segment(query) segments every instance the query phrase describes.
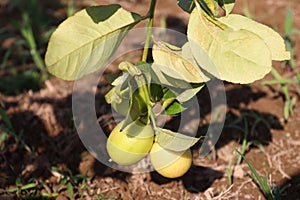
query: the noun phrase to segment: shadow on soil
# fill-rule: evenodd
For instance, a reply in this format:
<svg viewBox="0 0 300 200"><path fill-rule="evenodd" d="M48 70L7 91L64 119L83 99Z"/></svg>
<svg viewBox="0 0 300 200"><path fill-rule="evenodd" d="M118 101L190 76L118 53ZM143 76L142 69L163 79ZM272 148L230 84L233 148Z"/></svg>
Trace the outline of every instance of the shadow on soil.
<svg viewBox="0 0 300 200"><path fill-rule="evenodd" d="M0 154L0 158L1 162L0 167L1 172L0 177L1 187L7 186L13 184L18 177L22 177L24 183L32 178L41 178L46 179L51 176L51 167L56 166L62 172L68 173L69 169L74 175L78 173L92 175L97 174L102 175L107 167L96 161L87 151L79 137L76 131L73 123L72 106L72 100L70 95L66 98L57 100L46 98L31 99L30 104L36 104L37 112L41 111L43 116L42 119L34 113L30 111L18 111L18 102L14 102L4 105L8 108L16 105L14 114L9 115L10 120L20 141L24 141L31 151L26 150L20 142L16 142L12 136L4 143L5 149ZM53 108L53 112L48 112L49 105ZM58 124L51 124L53 117ZM55 116L49 116L54 113ZM7 179L2 177L8 177Z"/></svg>
<svg viewBox="0 0 300 200"><path fill-rule="evenodd" d="M300 198L300 173L293 175L290 180L287 181L281 184L279 187L280 190L284 190L282 194L282 198L285 199L290 199L299 200Z"/></svg>
<svg viewBox="0 0 300 200"><path fill-rule="evenodd" d="M158 184L165 184L171 182L175 180L182 180L184 186L188 191L196 193L199 192L203 192L210 187L213 182L218 179L221 179L223 176L223 172L217 171L206 167L196 166L193 165L185 175L181 177L176 179L172 179L166 178L162 176L156 172L151 172L151 180Z"/></svg>

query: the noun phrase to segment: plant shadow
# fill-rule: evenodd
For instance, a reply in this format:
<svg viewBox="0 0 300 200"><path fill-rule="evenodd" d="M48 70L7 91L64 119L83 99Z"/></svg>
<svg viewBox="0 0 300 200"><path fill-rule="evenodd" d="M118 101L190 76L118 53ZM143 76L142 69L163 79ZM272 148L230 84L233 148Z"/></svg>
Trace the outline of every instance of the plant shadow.
<svg viewBox="0 0 300 200"><path fill-rule="evenodd" d="M214 181L222 178L224 174L223 172L211 169L211 168L199 166L192 165L188 172L181 177L174 179L172 179L166 178L162 176L155 171L150 173L152 181L158 184L166 184L175 180L182 180L184 187L190 192L194 193L203 192L211 186L211 185Z"/></svg>
<svg viewBox="0 0 300 200"><path fill-rule="evenodd" d="M278 187L281 192L282 189L281 195L282 199L299 199L300 195L300 173L299 173L292 176L291 175L291 179L284 182Z"/></svg>

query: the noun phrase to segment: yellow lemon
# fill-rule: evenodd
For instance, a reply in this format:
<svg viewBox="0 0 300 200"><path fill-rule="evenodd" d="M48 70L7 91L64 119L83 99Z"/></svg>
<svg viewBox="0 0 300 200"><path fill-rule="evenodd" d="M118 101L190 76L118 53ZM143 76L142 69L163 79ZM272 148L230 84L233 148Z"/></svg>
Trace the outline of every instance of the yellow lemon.
<svg viewBox="0 0 300 200"><path fill-rule="evenodd" d="M119 130L122 126L123 122L120 122L113 130L108 138L106 146L108 154L113 161L121 165L130 165L135 163L139 161L147 155L150 150L152 146L154 137L154 133L152 128L150 124L146 125L138 121L134 121L134 122L125 127L123 130Z"/></svg>
<svg viewBox="0 0 300 200"><path fill-rule="evenodd" d="M155 142L152 147L150 153L150 158L152 165L157 172L163 176L169 178L176 178L181 176L185 174L189 169L192 163L192 154L190 149L187 150L182 152L177 152L169 150L163 148L156 142Z"/></svg>

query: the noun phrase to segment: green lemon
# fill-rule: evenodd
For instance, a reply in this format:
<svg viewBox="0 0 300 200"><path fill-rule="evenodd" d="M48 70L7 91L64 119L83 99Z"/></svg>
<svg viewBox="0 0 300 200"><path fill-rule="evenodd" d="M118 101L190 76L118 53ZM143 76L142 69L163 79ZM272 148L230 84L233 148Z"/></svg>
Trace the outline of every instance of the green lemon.
<svg viewBox="0 0 300 200"><path fill-rule="evenodd" d="M192 154L190 149L186 150L187 151L177 152L173 151L162 148L157 142L155 142L152 147L150 153L150 158L152 165L157 172L163 176L169 178L175 178L179 177L183 175L188 171L191 166L192 162Z"/></svg>
<svg viewBox="0 0 300 200"><path fill-rule="evenodd" d="M151 148L153 144L154 137L154 133L152 128L150 124L146 125L137 120L127 126L122 130L120 130L124 121L120 122L113 130L108 138L106 146L109 155L112 161L116 162L117 164L124 165L130 165L135 163L139 161L147 155Z"/></svg>

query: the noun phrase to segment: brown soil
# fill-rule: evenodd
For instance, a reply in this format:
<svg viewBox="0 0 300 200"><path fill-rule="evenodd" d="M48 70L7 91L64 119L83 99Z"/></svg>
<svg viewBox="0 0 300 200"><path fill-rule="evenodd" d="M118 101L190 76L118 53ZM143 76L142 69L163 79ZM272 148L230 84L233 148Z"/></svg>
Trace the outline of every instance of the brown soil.
<svg viewBox="0 0 300 200"><path fill-rule="evenodd" d="M165 178L156 173L131 174L114 170L105 166L94 158L85 148L79 138L73 124L72 107L72 82L68 82L55 78L50 78L39 91L27 91L15 96L5 96L0 93L0 104L4 106L16 132L22 134L21 137L30 148L31 152L17 145L11 138L5 144L11 147L0 153L0 199L10 199L15 195L1 194L3 189L15 186L15 179L21 175L24 183L33 178L44 181L52 185L57 185L60 177L51 171L51 167L55 166L66 173L69 169L74 174L86 174L93 177L89 182L90 187L85 195L84 199L228 199L264 199L262 192L249 176L250 170L244 162L234 167L233 178L233 185L229 184L226 172L233 155L234 149L240 149L244 134L240 131L225 126L220 139L211 153L205 157L198 157L199 149L197 145L193 148L193 167L182 177L174 180ZM260 80L250 85L239 85L225 84L228 104L227 122L231 122L239 118L242 113L249 113L266 122L265 124L261 121L255 128L254 134L250 135L247 139L255 142L246 150L246 157L251 162L261 175L268 177L269 183L276 189L286 188L282 194L282 199L300 199L300 127L300 106L297 101L294 111L294 115L286 122L283 117L284 98L279 85L270 86L262 86ZM300 5L296 0L286 1L270 0L266 1L252 0L248 7L257 20L270 26L278 28L279 32L283 35L283 23L286 7L290 6L294 15L294 27L300 29ZM165 17L168 26L185 32L188 15L179 9L173 0L158 1L156 16L156 26L159 26L160 18ZM96 109L100 124L108 133L115 125L112 119L109 106L104 99L104 95L109 89L108 82L100 80L97 96ZM137 0L129 1L100 1L93 1L100 4L107 3L119 3L128 9L142 14L146 13L150 0L142 1ZM300 86L289 85L290 93L298 99L300 98ZM281 63L273 63L283 76L291 76L290 72L283 68ZM242 14L246 1L239 0L234 11ZM296 62L299 68L300 45L298 40L295 47ZM249 131L253 127L255 119L248 116L247 121ZM68 199L66 190L61 190L58 199ZM87 5L88 1L83 5L81 1L75 1L81 6ZM207 93L203 92L201 99L207 98ZM271 80L272 76L268 75L263 80ZM204 119L210 117L209 112L205 114ZM244 121L239 126L245 127ZM0 20L1 25L6 21ZM115 68L110 71L116 73ZM79 198L78 194L74 199Z"/></svg>

